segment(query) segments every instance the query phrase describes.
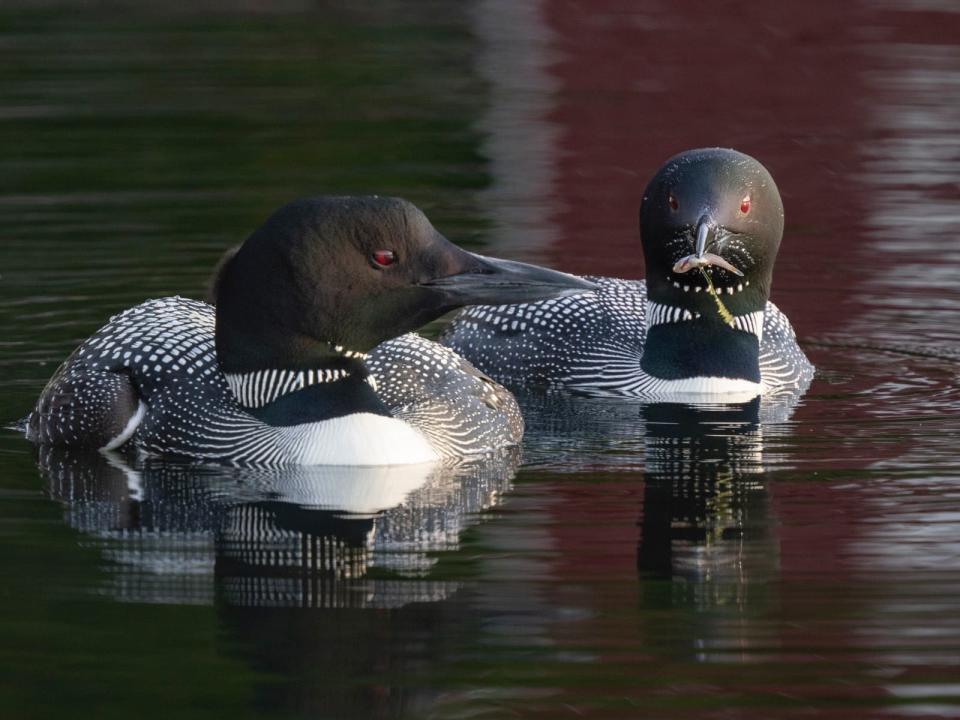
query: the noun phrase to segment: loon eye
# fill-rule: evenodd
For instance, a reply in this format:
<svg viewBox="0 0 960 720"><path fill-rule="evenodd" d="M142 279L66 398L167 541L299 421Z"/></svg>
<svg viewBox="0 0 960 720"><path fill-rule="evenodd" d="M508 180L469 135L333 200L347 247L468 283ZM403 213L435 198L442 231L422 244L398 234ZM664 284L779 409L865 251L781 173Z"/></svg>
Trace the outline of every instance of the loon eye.
<svg viewBox="0 0 960 720"><path fill-rule="evenodd" d="M668 196L668 203L671 209L675 211L678 209L678 202L674 195L671 192Z"/></svg>
<svg viewBox="0 0 960 720"><path fill-rule="evenodd" d="M742 198L740 205L740 213L745 215L750 211L751 205L751 199L750 195L747 195Z"/></svg>
<svg viewBox="0 0 960 720"><path fill-rule="evenodd" d="M394 252L389 250L376 250L371 255L371 260L374 267L380 269L385 268L393 264L396 260Z"/></svg>

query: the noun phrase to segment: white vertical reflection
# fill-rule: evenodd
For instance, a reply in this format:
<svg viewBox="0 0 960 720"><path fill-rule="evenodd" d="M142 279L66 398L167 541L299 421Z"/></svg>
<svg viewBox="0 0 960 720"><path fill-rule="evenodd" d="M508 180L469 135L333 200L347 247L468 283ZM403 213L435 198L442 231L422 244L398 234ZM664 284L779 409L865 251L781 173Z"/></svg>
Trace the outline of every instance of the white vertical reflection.
<svg viewBox="0 0 960 720"><path fill-rule="evenodd" d="M960 45L947 44L886 43L872 49L879 67L867 79L878 100L873 112L873 131L868 142L862 143L867 188L869 250L880 269L867 289L876 293L867 299L876 310L865 317L875 338L880 328L888 326L893 344L907 336L945 345L957 343L956 327L960 326L960 293L956 292L960 260L960 152Z"/></svg>
<svg viewBox="0 0 960 720"><path fill-rule="evenodd" d="M871 465L883 482L870 481L863 536L849 548L855 569L873 585L870 607L857 627L855 644L863 646L867 658L892 676L909 673L908 682L894 681L885 689L904 704L889 708L888 714L955 716L957 684L921 684L921 679L945 677L957 671L960 630L957 572L960 568L960 513L957 508L957 472L943 463L955 453L956 390L941 382L950 378L934 363L915 360L915 354L945 357L958 351L960 319L960 242L960 47L944 34L943 43L885 42L869 48L875 70L866 78L875 100L869 138L861 144L865 165L868 249L878 270L865 289L871 311L861 317L854 331L887 345L904 347L914 354L909 361L890 361L891 386L923 385L922 403L913 410L931 416L923 441ZM915 10L956 10L956 3L914 2L897 5L900 23ZM876 2L874 7L895 9L889 2Z"/></svg>
<svg viewBox="0 0 960 720"><path fill-rule="evenodd" d="M537 259L558 233L551 221L550 197L554 181L558 130L548 119L558 82L549 74L549 67L554 60L553 35L543 18L541 3L510 0L482 0L473 8L472 25L481 47L476 62L478 73L489 85L490 104L477 125L484 138L480 149L488 159L492 185L479 196L495 223L489 239L491 252L517 258Z"/></svg>

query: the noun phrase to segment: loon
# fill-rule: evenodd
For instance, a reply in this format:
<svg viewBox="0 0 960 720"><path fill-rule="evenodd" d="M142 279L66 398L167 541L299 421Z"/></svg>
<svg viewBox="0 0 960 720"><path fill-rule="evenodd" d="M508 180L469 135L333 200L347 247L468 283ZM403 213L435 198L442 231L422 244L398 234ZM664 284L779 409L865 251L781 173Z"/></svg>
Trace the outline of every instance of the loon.
<svg viewBox="0 0 960 720"><path fill-rule="evenodd" d="M585 276L599 286L595 292L512 306L477 306L464 309L438 339L498 381L518 385L538 385L591 393L647 398L696 398L723 395L725 400L786 392L803 393L812 378L814 369L798 345L790 321L769 299L774 264L784 228L781 196L769 172L754 158L730 149L710 148L683 152L669 159L647 185L638 215L646 269L645 281Z"/></svg>
<svg viewBox="0 0 960 720"><path fill-rule="evenodd" d="M519 443L524 427L514 396L448 349L408 332L468 303L525 302L593 289L589 282L545 268L477 255L461 249L442 236L413 204L397 198L323 196L298 200L279 209L224 262L216 275L216 306L176 296L151 300L118 314L69 356L45 387L26 423L27 438L41 446L73 446L110 450L131 447L142 454L235 464L302 465L387 465L419 463L491 450Z"/></svg>

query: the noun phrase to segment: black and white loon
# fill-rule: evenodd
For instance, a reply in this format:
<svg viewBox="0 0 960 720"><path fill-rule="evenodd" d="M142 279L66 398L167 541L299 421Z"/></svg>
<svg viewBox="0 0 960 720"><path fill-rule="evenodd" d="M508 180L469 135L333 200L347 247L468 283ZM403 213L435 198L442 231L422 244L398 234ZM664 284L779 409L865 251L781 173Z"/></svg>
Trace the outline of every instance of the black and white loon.
<svg viewBox="0 0 960 720"><path fill-rule="evenodd" d="M554 386L586 391L652 398L724 395L743 399L781 391L803 392L813 376L813 368L798 345L789 320L768 300L774 263L783 233L783 206L777 187L767 170L755 159L731 149L700 149L681 153L667 161L648 184L640 208L640 228L646 268L646 281L586 277L600 286L596 292L520 305L465 308L439 339L500 382Z"/></svg>
<svg viewBox="0 0 960 720"><path fill-rule="evenodd" d="M529 301L579 292L595 287L579 278L535 266L478 256L448 242L416 207L404 200L373 197L317 197L293 202L274 213L222 266L217 276L217 307L175 296L149 301L119 314L76 349L47 384L27 422L27 437L40 445L74 445L110 450L129 444L143 453L231 463L365 465L410 464L484 451L520 442L524 425L513 396L448 349L407 332L467 303Z"/></svg>

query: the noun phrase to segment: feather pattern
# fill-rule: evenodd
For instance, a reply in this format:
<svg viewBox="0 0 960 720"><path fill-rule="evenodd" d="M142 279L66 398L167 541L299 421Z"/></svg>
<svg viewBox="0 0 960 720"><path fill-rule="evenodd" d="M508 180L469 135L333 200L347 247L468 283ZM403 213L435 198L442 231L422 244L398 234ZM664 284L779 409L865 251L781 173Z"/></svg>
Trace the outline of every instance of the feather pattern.
<svg viewBox="0 0 960 720"><path fill-rule="evenodd" d="M40 444L90 445L98 447L129 439L144 453L246 465L313 464L348 464L367 465L423 462L443 457L468 455L516 444L522 436L522 422L513 396L448 349L412 334L383 343L370 354L371 381L393 417L360 412L324 421L279 427L262 422L244 409L262 407L274 399L318 383L335 383L343 379L341 370L265 370L227 377L220 369L215 351L215 314L212 305L173 296L145 302L114 317L69 357L49 382L28 421L27 435Z"/></svg>
<svg viewBox="0 0 960 720"><path fill-rule="evenodd" d="M646 282L599 277L586 277L600 286L596 292L523 305L468 307L460 313L439 339L500 382L522 385L531 384L640 397L659 397L682 393L737 393L750 391L769 393L805 386L812 379L813 368L796 343L795 334L786 316L770 301L763 311L733 316L733 328L758 336L761 385L725 378L697 378L668 380L649 375L640 367L648 329L654 325L695 321L699 315L688 310L647 301Z"/></svg>

